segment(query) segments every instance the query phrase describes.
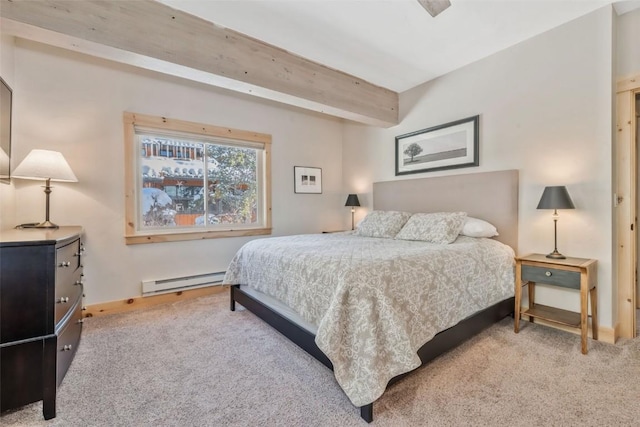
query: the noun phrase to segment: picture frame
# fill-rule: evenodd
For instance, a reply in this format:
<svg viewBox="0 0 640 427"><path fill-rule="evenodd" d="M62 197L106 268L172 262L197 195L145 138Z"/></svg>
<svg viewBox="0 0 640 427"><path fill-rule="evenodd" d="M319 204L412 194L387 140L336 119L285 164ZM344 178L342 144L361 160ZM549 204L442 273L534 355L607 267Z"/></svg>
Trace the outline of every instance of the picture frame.
<svg viewBox="0 0 640 427"><path fill-rule="evenodd" d="M474 116L402 135L395 137L395 176L467 167L479 166L479 115Z"/></svg>
<svg viewBox="0 0 640 427"><path fill-rule="evenodd" d="M4 80L0 76L0 182L8 184L10 180L11 140L12 104L12 90Z"/></svg>
<svg viewBox="0 0 640 427"><path fill-rule="evenodd" d="M322 194L322 168L294 166L294 192L297 194Z"/></svg>

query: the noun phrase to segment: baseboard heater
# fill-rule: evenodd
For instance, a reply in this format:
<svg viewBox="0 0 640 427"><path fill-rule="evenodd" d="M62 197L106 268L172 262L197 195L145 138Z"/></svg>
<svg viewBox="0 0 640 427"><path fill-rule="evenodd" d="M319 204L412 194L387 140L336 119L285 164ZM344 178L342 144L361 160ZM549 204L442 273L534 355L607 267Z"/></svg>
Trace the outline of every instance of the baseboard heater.
<svg viewBox="0 0 640 427"><path fill-rule="evenodd" d="M222 272L218 272L187 276L168 279L142 281L142 296L148 296L181 291L209 286L222 284L225 273L224 271Z"/></svg>

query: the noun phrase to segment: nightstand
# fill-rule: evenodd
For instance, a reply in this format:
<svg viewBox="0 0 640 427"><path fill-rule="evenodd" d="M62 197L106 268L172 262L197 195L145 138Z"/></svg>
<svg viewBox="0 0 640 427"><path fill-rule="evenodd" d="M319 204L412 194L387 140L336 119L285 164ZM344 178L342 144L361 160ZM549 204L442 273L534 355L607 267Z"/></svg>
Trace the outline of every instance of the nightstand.
<svg viewBox="0 0 640 427"><path fill-rule="evenodd" d="M597 261L592 259L577 258L551 259L541 254L530 254L516 259L514 331L518 334L521 314L528 315L531 322L537 318L575 328L581 329L581 350L583 354L587 354L587 339L588 301L590 297L592 336L594 340L598 340L597 303ZM580 291L580 313L564 310L535 303L535 283L538 283L561 287ZM529 308L521 313L522 286L528 285Z"/></svg>

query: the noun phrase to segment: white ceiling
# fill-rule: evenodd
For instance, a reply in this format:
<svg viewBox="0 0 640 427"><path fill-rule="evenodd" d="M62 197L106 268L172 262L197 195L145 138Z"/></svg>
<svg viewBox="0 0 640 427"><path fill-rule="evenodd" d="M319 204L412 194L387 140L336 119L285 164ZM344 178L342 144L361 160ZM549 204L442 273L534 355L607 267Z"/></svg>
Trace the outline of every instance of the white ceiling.
<svg viewBox="0 0 640 427"><path fill-rule="evenodd" d="M414 0L159 0L170 6L274 45L306 58L353 75L396 92L401 92L506 48L613 2L605 0L451 0L452 5L434 19ZM619 14L640 7L640 1L627 1L615 6Z"/></svg>

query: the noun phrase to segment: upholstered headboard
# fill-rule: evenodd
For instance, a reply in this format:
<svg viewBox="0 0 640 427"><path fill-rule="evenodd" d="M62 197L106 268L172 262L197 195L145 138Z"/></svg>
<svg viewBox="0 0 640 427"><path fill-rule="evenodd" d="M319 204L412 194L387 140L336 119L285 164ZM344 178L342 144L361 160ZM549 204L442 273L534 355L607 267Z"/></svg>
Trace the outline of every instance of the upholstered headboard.
<svg viewBox="0 0 640 427"><path fill-rule="evenodd" d="M518 191L519 183L517 170L502 171L455 175L438 177L380 182L373 184L373 206L375 210L397 210L415 213L420 212L465 211L470 216L488 221L496 226L500 235L496 239L510 246L517 251L518 237Z"/></svg>

